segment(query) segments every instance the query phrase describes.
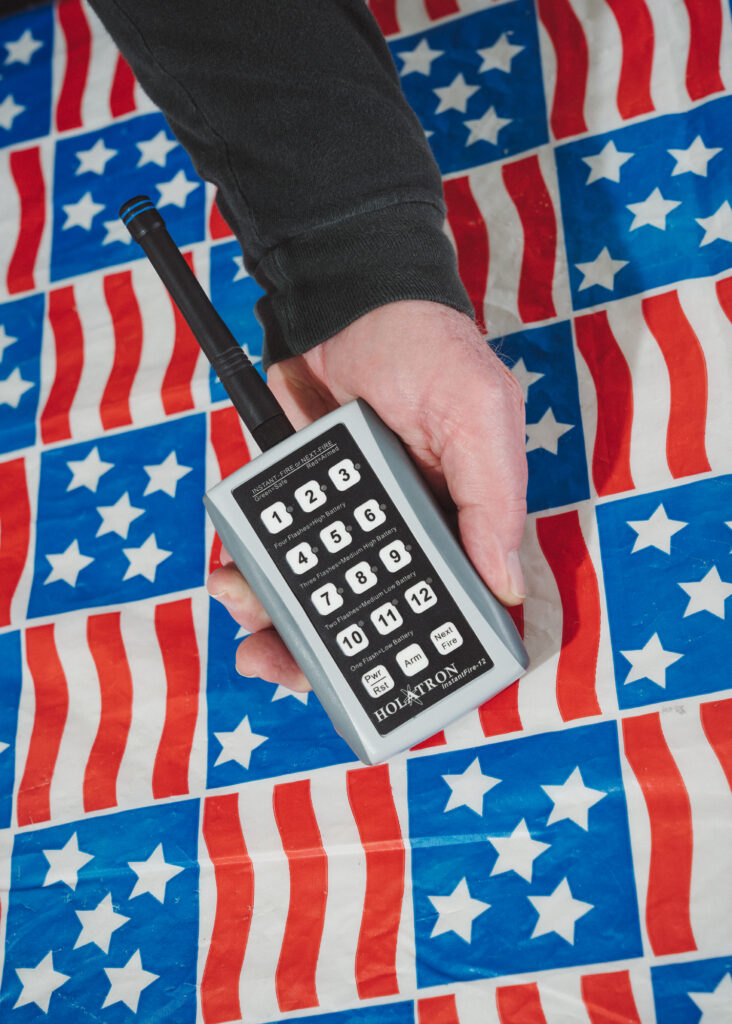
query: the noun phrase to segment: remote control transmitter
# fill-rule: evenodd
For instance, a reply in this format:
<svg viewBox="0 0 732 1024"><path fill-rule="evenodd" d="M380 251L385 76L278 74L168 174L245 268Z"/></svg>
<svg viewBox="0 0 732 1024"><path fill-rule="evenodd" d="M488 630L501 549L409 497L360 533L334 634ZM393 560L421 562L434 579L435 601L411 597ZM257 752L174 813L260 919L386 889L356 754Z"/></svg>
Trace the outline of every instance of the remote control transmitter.
<svg viewBox="0 0 732 1024"><path fill-rule="evenodd" d="M150 260L193 331L262 453L208 491L203 500L220 538L266 610L341 736L364 763L375 764L426 739L524 674L529 660L511 617L477 575L400 441L363 400L348 403L295 433L278 403L223 323L166 230L162 217L147 197L138 196L123 204L121 217Z"/></svg>

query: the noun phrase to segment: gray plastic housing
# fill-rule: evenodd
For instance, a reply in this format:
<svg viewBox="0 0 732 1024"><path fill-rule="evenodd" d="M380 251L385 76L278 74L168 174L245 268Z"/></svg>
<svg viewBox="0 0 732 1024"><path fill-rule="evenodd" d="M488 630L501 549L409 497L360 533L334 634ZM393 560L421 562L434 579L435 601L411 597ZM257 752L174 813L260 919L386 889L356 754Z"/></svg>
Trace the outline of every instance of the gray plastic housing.
<svg viewBox="0 0 732 1024"><path fill-rule="evenodd" d="M376 764L430 737L519 678L528 668L528 656L510 615L484 585L452 533L434 499L398 438L363 400L356 400L331 412L259 456L210 489L204 497L205 506L221 540L261 602L315 692L337 731L363 763ZM414 537L434 567L492 661L494 666L446 695L385 736L377 732L340 669L232 493L236 488L320 437L335 424L344 424L367 462L372 466Z"/></svg>

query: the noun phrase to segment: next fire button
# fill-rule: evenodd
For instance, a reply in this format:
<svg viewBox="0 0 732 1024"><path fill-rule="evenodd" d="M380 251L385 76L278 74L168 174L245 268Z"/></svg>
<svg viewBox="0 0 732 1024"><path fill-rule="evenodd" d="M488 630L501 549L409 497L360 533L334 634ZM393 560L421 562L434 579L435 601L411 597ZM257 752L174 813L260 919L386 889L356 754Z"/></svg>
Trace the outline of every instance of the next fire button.
<svg viewBox="0 0 732 1024"><path fill-rule="evenodd" d="M442 654L446 654L462 645L463 640L455 625L451 622L446 622L431 632L430 636L433 643L437 650Z"/></svg>

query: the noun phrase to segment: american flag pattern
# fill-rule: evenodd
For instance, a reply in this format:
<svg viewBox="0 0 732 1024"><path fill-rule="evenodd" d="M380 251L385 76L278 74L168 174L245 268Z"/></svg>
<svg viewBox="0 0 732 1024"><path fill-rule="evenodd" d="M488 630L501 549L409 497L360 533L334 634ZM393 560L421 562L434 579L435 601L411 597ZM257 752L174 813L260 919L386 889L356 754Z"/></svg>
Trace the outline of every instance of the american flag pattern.
<svg viewBox="0 0 732 1024"><path fill-rule="evenodd" d="M253 310L261 293L206 186L83 0L60 1L0 20L0 793L0 1017L11 1022L174 1020L183 1024L272 1024L280 1020L362 1024L721 1024L732 1005L732 691L729 674L732 597L732 244L731 181L732 7L715 0L368 0L442 172L449 234L478 322L521 384L526 404L529 516L521 554L529 595L514 617L531 657L531 670L501 694L389 764L366 768L357 762L314 698L236 675L233 655L243 633L202 587L222 548L203 511L200 494L257 452L169 297L117 224L117 207L130 194L149 191L221 315L260 368L262 335Z"/></svg>

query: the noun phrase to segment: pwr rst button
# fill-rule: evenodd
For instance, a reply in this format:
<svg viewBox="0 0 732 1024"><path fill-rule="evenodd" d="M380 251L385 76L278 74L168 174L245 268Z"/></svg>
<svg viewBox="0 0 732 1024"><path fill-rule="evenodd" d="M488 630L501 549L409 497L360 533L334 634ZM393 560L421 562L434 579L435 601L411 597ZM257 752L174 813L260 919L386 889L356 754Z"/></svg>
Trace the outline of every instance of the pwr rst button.
<svg viewBox="0 0 732 1024"><path fill-rule="evenodd" d="M462 645L463 639L460 633L452 622L446 622L431 632L430 637L438 652L442 654L446 654Z"/></svg>
<svg viewBox="0 0 732 1024"><path fill-rule="evenodd" d="M377 665L370 669L362 675L362 683L369 694L373 697L378 697L385 693L394 687L394 682L393 678L384 665Z"/></svg>

